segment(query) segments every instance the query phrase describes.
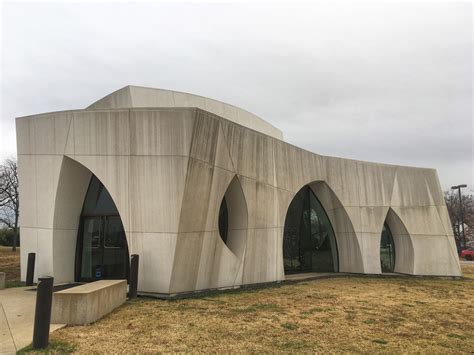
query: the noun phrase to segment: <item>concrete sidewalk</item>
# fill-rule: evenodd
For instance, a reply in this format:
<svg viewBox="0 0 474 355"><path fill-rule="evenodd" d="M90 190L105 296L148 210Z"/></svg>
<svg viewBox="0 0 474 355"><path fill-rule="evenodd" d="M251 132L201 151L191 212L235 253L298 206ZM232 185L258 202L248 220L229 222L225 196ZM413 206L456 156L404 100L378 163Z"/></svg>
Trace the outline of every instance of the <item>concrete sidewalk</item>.
<svg viewBox="0 0 474 355"><path fill-rule="evenodd" d="M36 287L18 287L0 290L0 354L14 354L19 350L32 343L35 306L36 298L36 292L30 290ZM51 324L50 329L51 332L64 326L59 324Z"/></svg>

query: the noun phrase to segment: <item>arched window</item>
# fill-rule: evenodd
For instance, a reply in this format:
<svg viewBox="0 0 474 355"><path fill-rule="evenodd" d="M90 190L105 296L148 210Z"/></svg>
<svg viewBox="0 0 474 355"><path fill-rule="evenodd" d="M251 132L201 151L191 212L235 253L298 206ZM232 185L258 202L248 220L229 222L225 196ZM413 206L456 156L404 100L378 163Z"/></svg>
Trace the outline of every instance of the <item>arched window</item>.
<svg viewBox="0 0 474 355"><path fill-rule="evenodd" d="M218 220L219 234L224 243L227 244L228 228L228 210L226 201L225 196L224 197L221 203Z"/></svg>
<svg viewBox="0 0 474 355"><path fill-rule="evenodd" d="M283 252L285 273L318 272L338 272L338 263L337 246L334 232L328 217L321 204L309 186L304 186L294 197L289 207L285 221L283 245Z"/></svg>
<svg viewBox="0 0 474 355"><path fill-rule="evenodd" d="M242 256L246 243L248 218L247 207L243 191L238 178L234 176L225 193L220 206L218 220L218 228L219 234L222 240L234 255L240 258Z"/></svg>
<svg viewBox="0 0 474 355"><path fill-rule="evenodd" d="M127 242L122 222L116 206L104 185L93 175L85 198L80 220L80 225L76 253L76 281L93 281L101 279L128 279L129 269L129 259Z"/></svg>
<svg viewBox="0 0 474 355"><path fill-rule="evenodd" d="M386 222L384 224L381 236L380 250L380 254L381 266L382 273L390 273L394 272L395 264L395 245L393 237L389 227Z"/></svg>

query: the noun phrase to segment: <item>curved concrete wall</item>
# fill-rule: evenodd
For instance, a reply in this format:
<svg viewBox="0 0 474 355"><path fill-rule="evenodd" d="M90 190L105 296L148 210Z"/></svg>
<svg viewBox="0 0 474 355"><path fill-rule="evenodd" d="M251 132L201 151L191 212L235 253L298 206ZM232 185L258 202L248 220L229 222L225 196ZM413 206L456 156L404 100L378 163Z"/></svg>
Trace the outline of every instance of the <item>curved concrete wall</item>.
<svg viewBox="0 0 474 355"><path fill-rule="evenodd" d="M58 282L73 281L74 254L80 210L91 174L95 174L108 189L119 211L126 232L130 253L140 254L139 290L143 293L166 294L284 280L282 248L283 229L287 210L292 198L304 185L309 184L327 212L335 231L339 253L340 271L380 274L380 235L385 219L393 232L397 252L396 272L421 275L460 276L460 270L448 215L435 170L378 164L316 155L199 109L170 109L129 109L87 110L39 115L16 119L21 191L22 275L24 279L27 252L37 252L37 275L53 274ZM235 228L237 247L229 249L219 237L217 218L221 202L225 193L243 196L238 205L246 204L246 227Z"/></svg>

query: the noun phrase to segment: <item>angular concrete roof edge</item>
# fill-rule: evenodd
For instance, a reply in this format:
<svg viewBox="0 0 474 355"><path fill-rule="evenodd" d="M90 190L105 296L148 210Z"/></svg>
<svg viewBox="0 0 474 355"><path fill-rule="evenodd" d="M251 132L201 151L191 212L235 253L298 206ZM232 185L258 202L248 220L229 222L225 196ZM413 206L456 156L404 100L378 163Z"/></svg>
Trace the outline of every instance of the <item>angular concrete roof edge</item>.
<svg viewBox="0 0 474 355"><path fill-rule="evenodd" d="M109 109L105 108L101 109L77 109L45 112L31 115L19 116L15 118L17 120L28 119L45 116L60 114L68 114L107 111L152 110L196 110L208 113L219 118L230 122L234 124L256 132L256 133L265 135L288 146L322 158L337 159L355 162L363 164L384 166L394 168L401 168L414 169L434 172L437 173L437 168L423 166L403 165L392 163L385 163L377 161L370 161L340 156L327 155L314 152L291 143L283 141L279 139L253 129L231 121L225 118L197 107L133 107L131 108L121 108Z"/></svg>
<svg viewBox="0 0 474 355"><path fill-rule="evenodd" d="M257 126L261 126L261 129L250 126L249 127L276 138L283 140L283 132L273 125L262 118L242 108L211 98L186 92L141 86L133 85L128 85L105 96L85 108L88 109L121 108L150 107L158 107L155 101L165 101L172 94L174 102L175 95L181 95L186 99L202 101L204 106L209 107L200 107L195 104L189 106L200 108L246 126L255 122ZM158 95L154 98L145 98L145 100L150 100L148 104L143 102L144 96L137 95L136 90L147 90ZM210 106L217 106L222 105L222 113L217 108L214 112ZM170 103L166 103L163 107L171 107ZM238 117L233 117L232 112L236 112ZM176 107L184 107L177 104ZM242 120L247 120L247 122L242 122Z"/></svg>

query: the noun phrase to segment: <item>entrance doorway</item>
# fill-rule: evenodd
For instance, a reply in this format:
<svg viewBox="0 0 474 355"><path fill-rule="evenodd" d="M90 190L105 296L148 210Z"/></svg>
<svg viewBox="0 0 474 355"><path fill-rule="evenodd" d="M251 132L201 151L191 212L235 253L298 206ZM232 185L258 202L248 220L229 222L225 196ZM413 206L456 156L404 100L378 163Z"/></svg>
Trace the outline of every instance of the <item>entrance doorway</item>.
<svg viewBox="0 0 474 355"><path fill-rule="evenodd" d="M129 259L127 242L123 225L115 205L110 195L104 185L93 175L85 199L80 221L80 225L76 253L76 281L88 282L103 279L128 279L129 271Z"/></svg>
<svg viewBox="0 0 474 355"><path fill-rule="evenodd" d="M338 272L338 261L337 246L334 232L328 217L321 204L309 186L305 185L294 197L289 207L285 221L283 244L283 252L285 273L289 274L309 272Z"/></svg>

